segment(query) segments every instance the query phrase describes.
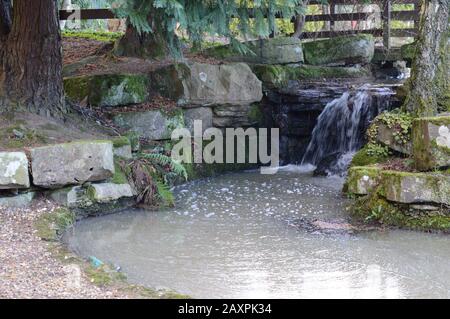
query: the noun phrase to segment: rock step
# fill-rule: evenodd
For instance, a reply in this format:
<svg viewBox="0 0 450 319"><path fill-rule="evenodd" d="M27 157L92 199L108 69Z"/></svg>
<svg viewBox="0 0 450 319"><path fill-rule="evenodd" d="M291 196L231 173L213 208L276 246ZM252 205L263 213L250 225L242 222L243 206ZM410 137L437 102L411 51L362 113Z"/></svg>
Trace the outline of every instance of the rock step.
<svg viewBox="0 0 450 319"><path fill-rule="evenodd" d="M89 181L102 181L112 177L115 171L114 165L113 146L112 141L79 141L70 143L53 145L35 148L30 149L31 168L33 179L33 184L45 188L56 188L68 185L73 185L82 184Z"/></svg>
<svg viewBox="0 0 450 319"><path fill-rule="evenodd" d="M28 170L29 165L28 158L24 152L0 152L0 190L13 189L17 189L30 188L29 168Z"/></svg>

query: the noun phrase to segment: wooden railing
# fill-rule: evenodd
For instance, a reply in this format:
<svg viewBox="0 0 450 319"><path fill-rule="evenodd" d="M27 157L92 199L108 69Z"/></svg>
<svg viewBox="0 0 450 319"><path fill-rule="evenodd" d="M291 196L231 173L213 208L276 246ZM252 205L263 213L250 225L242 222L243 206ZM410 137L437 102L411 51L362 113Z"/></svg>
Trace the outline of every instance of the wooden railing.
<svg viewBox="0 0 450 319"><path fill-rule="evenodd" d="M345 35L361 33L371 34L377 37L383 37L383 43L386 48L390 48L390 39L393 37L413 37L417 36L418 32L420 12L420 0L375 0L371 1L345 0L331 0L325 5L319 0L309 0L309 6L324 6L329 10L329 13L313 14L306 15L305 22L324 22L325 27L320 30L306 31L302 33L302 38L328 38L341 35ZM104 19L115 19L114 13L107 9L84 9L79 12L81 20ZM339 9L343 6L353 6L356 11L364 10L369 5L377 5L378 12L361 12L339 13ZM381 26L373 28L360 28L361 24L368 21L371 17L381 22ZM407 28L392 28L393 21L411 22L415 26ZM394 4L405 4L414 5L412 10L393 11L392 9ZM75 12L62 10L60 13L60 20L66 20L72 16ZM292 20L295 24L295 16Z"/></svg>

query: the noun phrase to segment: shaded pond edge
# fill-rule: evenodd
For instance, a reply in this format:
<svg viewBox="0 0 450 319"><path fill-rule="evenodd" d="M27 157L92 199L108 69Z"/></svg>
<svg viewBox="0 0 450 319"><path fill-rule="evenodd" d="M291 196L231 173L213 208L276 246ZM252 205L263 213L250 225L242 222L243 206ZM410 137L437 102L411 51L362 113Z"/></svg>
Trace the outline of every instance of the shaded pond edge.
<svg viewBox="0 0 450 319"><path fill-rule="evenodd" d="M79 266L83 275L89 280L91 284L100 287L110 287L129 295L131 298L140 299L190 299L190 296L181 294L171 290L159 290L139 285L128 283L126 275L116 270L110 265L105 263L96 267L88 260L78 255L69 249L68 245L61 240L65 233L74 227L76 222L86 218L95 216L87 216L79 215L67 208L63 207L59 207L52 212L47 212L41 215L34 223L34 227L37 232L37 236L48 243L47 248L52 257L60 261L65 264L75 264Z"/></svg>

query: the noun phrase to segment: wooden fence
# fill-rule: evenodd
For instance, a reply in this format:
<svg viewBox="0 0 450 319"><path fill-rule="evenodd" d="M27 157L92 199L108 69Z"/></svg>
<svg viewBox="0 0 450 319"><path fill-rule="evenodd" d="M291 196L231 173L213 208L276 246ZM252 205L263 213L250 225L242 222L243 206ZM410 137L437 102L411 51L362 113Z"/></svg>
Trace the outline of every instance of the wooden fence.
<svg viewBox="0 0 450 319"><path fill-rule="evenodd" d="M328 38L341 35L345 35L361 33L371 34L377 37L383 37L383 41L385 48L389 49L391 46L391 37L416 37L418 33L420 13L420 0L374 0L370 1L346 0L328 0L327 5L319 0L310 0L308 6L315 6L316 12L319 7L320 14L308 14L305 18L305 23L318 22L323 24L320 30L308 31L302 32L302 38L312 39L321 38ZM81 20L106 19L114 19L115 17L113 12L107 9L84 9L79 12ZM75 12L62 10L60 13L60 20L68 20ZM394 28L395 21L405 22L409 22L408 25L413 24L413 27L401 28ZM360 26L368 23L370 19L381 22L373 24L379 24L369 28ZM409 5L407 10L393 10L396 5ZM367 13L367 8L374 9ZM295 23L295 16L291 21ZM351 12L346 13L346 10Z"/></svg>

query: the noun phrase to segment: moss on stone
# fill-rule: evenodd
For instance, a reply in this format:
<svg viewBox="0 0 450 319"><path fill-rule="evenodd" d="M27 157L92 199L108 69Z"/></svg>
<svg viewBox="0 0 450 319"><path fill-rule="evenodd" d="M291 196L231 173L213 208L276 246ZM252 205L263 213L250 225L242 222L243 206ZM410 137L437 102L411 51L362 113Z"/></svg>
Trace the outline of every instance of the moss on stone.
<svg viewBox="0 0 450 319"><path fill-rule="evenodd" d="M131 145L131 143L129 138L125 136L120 136L112 139L113 147L115 148L119 148L125 146Z"/></svg>
<svg viewBox="0 0 450 319"><path fill-rule="evenodd" d="M386 200L382 195L382 190L378 189L371 194L357 199L351 208L351 212L354 217L365 222L371 223L375 222L388 226L414 230L427 231L439 231L450 232L450 215L445 214L445 207L441 212L429 213L422 213L409 208L407 205L397 205Z"/></svg>
<svg viewBox="0 0 450 319"><path fill-rule="evenodd" d="M370 76L370 72L365 68L351 67L332 67L308 65L291 66L285 65L263 65L259 64L257 65L252 65L251 67L253 71L257 76L266 86L271 87L279 88L286 86L289 81L301 81L330 79L343 78L358 78Z"/></svg>
<svg viewBox="0 0 450 319"><path fill-rule="evenodd" d="M353 64L362 62L353 57L353 48L357 48L358 46L354 47L353 44L365 41L372 44L374 40L372 35L366 34L358 34L356 35L335 37L333 38L308 42L304 42L303 44L305 59L306 63L314 65L325 65L336 62L347 62ZM370 59L370 56L365 58ZM364 62L370 62L369 60Z"/></svg>
<svg viewBox="0 0 450 319"><path fill-rule="evenodd" d="M46 213L39 217L35 222L35 227L37 231L37 235L42 239L48 241L57 241L59 238L68 227L72 226L75 221L75 214L67 208L57 208L56 210L50 213Z"/></svg>
<svg viewBox="0 0 450 319"><path fill-rule="evenodd" d="M354 155L350 167L372 165L385 162L389 157L384 155L375 154L371 154L369 151L369 146L365 145L367 146L364 147Z"/></svg>
<svg viewBox="0 0 450 319"><path fill-rule="evenodd" d="M89 96L90 90L90 78L86 76L80 76L76 77L63 78L64 87L65 95L69 98L74 101L80 101Z"/></svg>
<svg viewBox="0 0 450 319"><path fill-rule="evenodd" d="M115 160L114 162L115 168L115 172L112 178L111 177L111 182L114 184L127 184L128 182L127 176L123 169L118 160Z"/></svg>

